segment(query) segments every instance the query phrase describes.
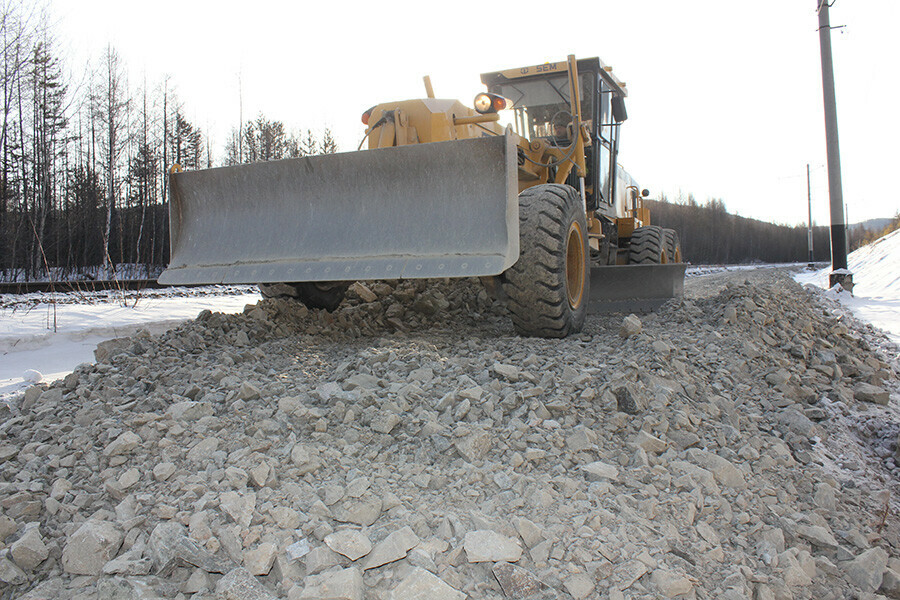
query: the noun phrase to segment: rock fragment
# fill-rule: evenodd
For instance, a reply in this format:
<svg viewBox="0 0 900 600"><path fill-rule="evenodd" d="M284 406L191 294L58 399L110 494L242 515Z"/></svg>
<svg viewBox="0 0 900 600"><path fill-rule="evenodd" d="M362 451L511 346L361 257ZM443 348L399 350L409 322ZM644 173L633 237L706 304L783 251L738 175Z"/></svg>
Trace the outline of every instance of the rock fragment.
<svg viewBox="0 0 900 600"><path fill-rule="evenodd" d="M277 600L277 596L268 591L265 587L244 568L238 567L228 572L216 585L216 596L222 600Z"/></svg>
<svg viewBox="0 0 900 600"><path fill-rule="evenodd" d="M67 540L62 555L62 565L65 572L80 575L98 575L102 572L103 566L115 556L122 544L124 536L121 530L115 525L109 522L89 520L82 524Z"/></svg>
<svg viewBox="0 0 900 600"><path fill-rule="evenodd" d="M886 551L878 546L862 553L852 560L843 565L843 571L849 581L867 593L876 592L881 585L884 573L887 568L888 560L888 555Z"/></svg>
<svg viewBox="0 0 900 600"><path fill-rule="evenodd" d="M417 567L410 574L389 593L388 600L464 600L466 595L451 586L440 578L424 569Z"/></svg>
<svg viewBox="0 0 900 600"><path fill-rule="evenodd" d="M629 314L622 321L619 333L621 337L628 338L640 334L642 331L642 324L639 318L633 314Z"/></svg>
<svg viewBox="0 0 900 600"><path fill-rule="evenodd" d="M367 570L381 566L401 559L407 556L409 551L420 543L420 539L408 525L391 533L383 540L375 545L371 552L364 563L363 569Z"/></svg>
<svg viewBox="0 0 900 600"><path fill-rule="evenodd" d="M372 546L371 542L367 536L358 530L352 529L346 529L327 535L324 540L325 544L333 551L347 557L353 562L366 555L372 550Z"/></svg>
<svg viewBox="0 0 900 600"><path fill-rule="evenodd" d="M358 568L352 567L335 572L329 572L307 577L304 581L304 587L297 598L301 600L362 600L364 591L362 573Z"/></svg>
<svg viewBox="0 0 900 600"><path fill-rule="evenodd" d="M49 555L49 549L44 543L37 526L28 528L24 534L15 542L10 546L10 554L15 563L25 571L31 571L37 568Z"/></svg>
<svg viewBox="0 0 900 600"><path fill-rule="evenodd" d="M517 540L509 538L491 530L479 530L466 533L464 540L464 547L467 559L469 563L486 562L516 562L521 558L522 549Z"/></svg>

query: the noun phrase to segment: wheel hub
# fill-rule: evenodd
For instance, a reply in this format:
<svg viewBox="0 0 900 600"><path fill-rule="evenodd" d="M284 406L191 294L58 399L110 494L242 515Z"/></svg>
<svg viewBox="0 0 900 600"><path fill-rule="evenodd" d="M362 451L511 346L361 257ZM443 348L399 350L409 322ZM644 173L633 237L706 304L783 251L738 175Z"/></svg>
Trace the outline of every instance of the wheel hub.
<svg viewBox="0 0 900 600"><path fill-rule="evenodd" d="M584 240L583 233L578 223L574 222L570 225L566 240L566 288L569 306L574 310L578 308L583 302L585 274L585 264L586 258L584 248Z"/></svg>

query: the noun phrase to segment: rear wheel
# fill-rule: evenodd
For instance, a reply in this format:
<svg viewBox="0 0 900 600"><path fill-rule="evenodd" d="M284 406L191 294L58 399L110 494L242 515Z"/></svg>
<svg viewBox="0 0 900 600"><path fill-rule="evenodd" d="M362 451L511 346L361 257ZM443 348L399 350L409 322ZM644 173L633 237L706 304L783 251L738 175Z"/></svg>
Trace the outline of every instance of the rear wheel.
<svg viewBox="0 0 900 600"><path fill-rule="evenodd" d="M345 282L300 282L296 283L283 283L259 284L260 293L265 298L289 297L298 300L311 309L324 309L330 312L336 310L344 298L349 285Z"/></svg>
<svg viewBox="0 0 900 600"><path fill-rule="evenodd" d="M638 227L633 231L629 247L629 264L662 264L670 262L663 229L657 226Z"/></svg>
<svg viewBox="0 0 900 600"><path fill-rule="evenodd" d="M589 277L587 228L583 205L577 192L570 186L555 184L533 186L519 194L520 255L518 261L500 277L513 323L518 333L529 336L560 338L581 330L585 319L589 293Z"/></svg>
<svg viewBox="0 0 900 600"><path fill-rule="evenodd" d="M683 262L681 247L679 237L676 231L672 229L663 229L665 240L665 245L669 262L674 263L679 263Z"/></svg>

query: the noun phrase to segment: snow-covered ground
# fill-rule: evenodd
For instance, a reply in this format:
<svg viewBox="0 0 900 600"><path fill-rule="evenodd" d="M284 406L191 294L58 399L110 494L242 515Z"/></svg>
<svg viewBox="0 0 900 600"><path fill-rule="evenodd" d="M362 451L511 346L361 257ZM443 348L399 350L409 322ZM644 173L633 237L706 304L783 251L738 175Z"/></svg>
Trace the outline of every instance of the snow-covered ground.
<svg viewBox="0 0 900 600"><path fill-rule="evenodd" d="M160 333L184 321L194 318L204 309L222 312L240 312L246 304L255 303L261 298L252 286L232 287L213 286L200 288L178 288L126 293L106 292L91 294L31 294L19 296L0 295L0 402L7 401L41 376L45 382L65 376L81 363L94 361L93 350L103 340L130 335L143 327L154 333Z"/></svg>
<svg viewBox="0 0 900 600"><path fill-rule="evenodd" d="M849 309L858 318L884 331L893 342L900 345L900 230L897 230L851 253L848 258L848 266L853 275L854 286L851 294L837 286L824 292L829 296L836 299ZM798 273L794 278L802 284L812 284L824 289L828 287L829 274L831 270L830 266L817 271Z"/></svg>

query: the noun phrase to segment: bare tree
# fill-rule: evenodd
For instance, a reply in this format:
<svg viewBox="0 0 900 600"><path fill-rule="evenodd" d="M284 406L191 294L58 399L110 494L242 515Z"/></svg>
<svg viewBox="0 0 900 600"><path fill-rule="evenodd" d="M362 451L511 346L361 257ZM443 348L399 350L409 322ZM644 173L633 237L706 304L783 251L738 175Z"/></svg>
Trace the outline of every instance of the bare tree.
<svg viewBox="0 0 900 600"><path fill-rule="evenodd" d="M103 127L103 133L100 139L100 149L103 156L106 181L106 219L103 237L103 265L109 276L113 276L114 267L111 263L110 242L119 189L119 173L123 153L127 140L125 134L127 127L126 121L130 104L124 70L119 54L109 45L104 56L99 75L99 91L94 109L95 115Z"/></svg>

